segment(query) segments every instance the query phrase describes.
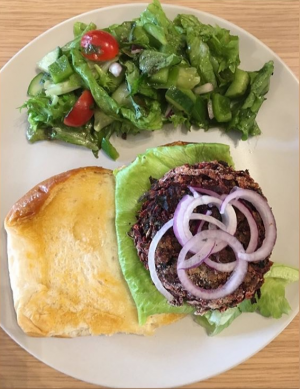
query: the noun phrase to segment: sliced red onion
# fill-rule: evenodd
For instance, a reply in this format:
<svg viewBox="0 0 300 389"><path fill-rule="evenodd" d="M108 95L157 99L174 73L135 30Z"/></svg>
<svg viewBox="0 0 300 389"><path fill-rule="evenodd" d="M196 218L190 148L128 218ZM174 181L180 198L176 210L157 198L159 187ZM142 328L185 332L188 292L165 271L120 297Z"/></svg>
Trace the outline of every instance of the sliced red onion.
<svg viewBox="0 0 300 389"><path fill-rule="evenodd" d="M206 84L199 86L193 89L194 93L197 94L203 94L208 93L213 91L214 89L213 85L210 83L206 83Z"/></svg>
<svg viewBox="0 0 300 389"><path fill-rule="evenodd" d="M203 246L200 251L188 259L183 261L180 267L180 269L184 269L186 270L191 269L197 267L207 259L211 253L214 246L214 243L209 240L207 240L203 245Z"/></svg>
<svg viewBox="0 0 300 389"><path fill-rule="evenodd" d="M176 233L177 231L174 230L175 235L182 246L193 236L189 228L189 221L194 209L200 205L214 205L220 208L222 204L221 200L217 198L205 195L198 198L194 199L190 196L194 200L185 200L184 207L181 207L177 213L177 208L174 215L174 226L181 226L177 229L182 232L179 236L180 236L180 241ZM229 234L234 235L236 231L237 224L237 220L235 212L233 208L227 209L227 213L222 216L223 223L226 227L226 230ZM226 247L226 242L216 242L215 246L212 253L220 252L219 251ZM197 247L196 252L200 250ZM186 203L191 202L188 204ZM215 218L212 219L216 220Z"/></svg>
<svg viewBox="0 0 300 389"><path fill-rule="evenodd" d="M112 63L109 67L109 72L115 76L116 77L118 77L121 73L123 69L121 65L117 62Z"/></svg>
<svg viewBox="0 0 300 389"><path fill-rule="evenodd" d="M192 235L189 229L189 224L188 222L185 226L182 221L188 207L194 200L193 196L185 195L180 201L177 206L174 215L174 223L173 227L174 233L178 241L181 245L182 246L189 240Z"/></svg>
<svg viewBox="0 0 300 389"><path fill-rule="evenodd" d="M160 280L158 277L156 269L155 260L155 254L157 246L162 237L173 225L173 219L171 219L171 220L164 224L161 229L157 232L152 240L149 248L148 257L148 264L151 278L158 291L163 295L165 296L168 301L172 301L173 300L173 296L165 289Z"/></svg>
<svg viewBox="0 0 300 389"><path fill-rule="evenodd" d="M172 106L170 105L169 104L165 112L165 117L168 118L171 116L172 116L173 112Z"/></svg>
<svg viewBox="0 0 300 389"><path fill-rule="evenodd" d="M199 220L210 223L216 226L225 231L227 230L227 228L225 224L221 222L217 219L213 217L208 214L192 213L191 217L190 215L190 220ZM211 214L211 211L207 211L210 212Z"/></svg>
<svg viewBox="0 0 300 389"><path fill-rule="evenodd" d="M212 101L210 100L208 100L207 107L209 119L213 120L212 119L214 118L214 114L212 105Z"/></svg>
<svg viewBox="0 0 300 389"><path fill-rule="evenodd" d="M220 198L221 196L215 192L211 190L193 186L192 188L196 191L200 193L206 194L211 196L213 197Z"/></svg>
<svg viewBox="0 0 300 389"><path fill-rule="evenodd" d="M244 279L247 272L248 265L247 262L240 259L238 254L246 253L241 243L233 236L221 230L211 231L207 230L199 233L192 237L183 247L178 256L177 269L178 276L182 284L187 291L196 297L203 299L217 299L222 298L232 293L240 286ZM188 252L191 251L195 247L199 245L199 241L202 242L202 248L204 243L209 240L218 241L223 241L232 248L236 256L236 264L231 275L225 284L216 289L203 289L193 284L185 270L182 269L182 265Z"/></svg>
<svg viewBox="0 0 300 389"><path fill-rule="evenodd" d="M250 230L250 238L249 243L246 250L246 253L250 253L254 252L257 246L258 242L258 228L255 220L252 213L251 212L243 203L237 200L232 200L230 203L242 213L243 213L245 217L247 220Z"/></svg>
<svg viewBox="0 0 300 389"><path fill-rule="evenodd" d="M131 48L131 54L136 54L140 53L143 49L143 47L138 45L132 45Z"/></svg>
<svg viewBox="0 0 300 389"><path fill-rule="evenodd" d="M197 229L197 233L201 231L205 222L205 220L201 220L201 221ZM206 213L207 216L211 216L212 213L209 209ZM210 225L209 226L210 228Z"/></svg>
<svg viewBox="0 0 300 389"><path fill-rule="evenodd" d="M191 192L192 193L194 198L199 197L200 197L200 195L193 187L189 186L188 187L188 188Z"/></svg>
<svg viewBox="0 0 300 389"><path fill-rule="evenodd" d="M208 257L204 261L207 266L221 272L232 272L234 269L236 265L236 261L235 261L228 263L220 263L213 261Z"/></svg>
<svg viewBox="0 0 300 389"><path fill-rule="evenodd" d="M263 242L261 247L254 252L248 253L240 252L237 256L245 261L257 261L265 259L272 251L276 241L277 236L276 223L273 213L266 200L260 195L256 192L251 190L245 189L238 189L228 195L224 200L220 209L220 213L223 214L231 201L238 198L241 198L246 200L253 204L253 205L259 213L263 222L265 230L265 238Z"/></svg>

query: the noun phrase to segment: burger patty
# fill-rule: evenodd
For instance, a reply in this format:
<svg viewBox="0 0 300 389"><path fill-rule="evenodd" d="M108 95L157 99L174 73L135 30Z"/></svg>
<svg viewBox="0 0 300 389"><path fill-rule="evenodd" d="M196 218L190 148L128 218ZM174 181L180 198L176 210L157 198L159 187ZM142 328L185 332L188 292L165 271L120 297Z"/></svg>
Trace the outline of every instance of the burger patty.
<svg viewBox="0 0 300 389"><path fill-rule="evenodd" d="M220 195L229 193L235 187L253 190L263 196L260 187L250 176L248 171L236 171L223 162L214 161L212 162L204 162L193 165L183 165L168 172L159 180L150 178L151 186L150 190L144 194L140 200L142 204L136 223L132 228L130 234L134 240L138 255L147 270L148 268L148 252L150 244L157 231L168 221L173 218L176 207L183 196L187 194L192 195L187 186L198 187L214 191ZM181 305L185 302L195 307L195 313L201 315L211 309L225 310L236 305L245 299L255 300L254 294L258 293L264 281L263 275L270 269L272 263L268 258L262 261L249 263L248 270L243 282L233 293L222 298L208 300L195 297L185 290L177 275L177 260L181 247L171 228L161 239L156 249L155 260L158 276L163 285L174 297L172 304ZM227 272L221 272L211 268L204 263L197 267L187 271L190 278L195 285L205 289L216 289L227 281L231 273ZM237 228L235 236L246 250L250 239L250 231L248 223L245 217L239 210L235 209L237 217ZM242 200L251 212L256 222L258 229L258 249L261 245L265 236L264 226L259 214L249 202ZM210 256L213 261L227 263L235 260L235 256L231 248L228 246L219 252ZM215 218L222 220L217 207L210 208L206 205L202 205L195 210L200 213L205 213L209 208ZM199 222L191 220L190 225L192 233L196 232ZM207 222L202 228L207 230Z"/></svg>

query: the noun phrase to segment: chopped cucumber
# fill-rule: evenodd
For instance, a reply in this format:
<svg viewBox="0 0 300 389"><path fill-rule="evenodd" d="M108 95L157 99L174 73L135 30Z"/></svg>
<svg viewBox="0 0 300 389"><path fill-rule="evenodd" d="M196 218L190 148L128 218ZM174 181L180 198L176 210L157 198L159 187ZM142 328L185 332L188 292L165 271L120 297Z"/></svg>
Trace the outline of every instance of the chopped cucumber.
<svg viewBox="0 0 300 389"><path fill-rule="evenodd" d="M67 80L61 83L57 83L57 84L47 82L44 86L45 90L45 94L48 96L52 96L56 95L56 96L71 92L77 89L82 88L83 84L83 83L80 77L76 74L72 74L70 78Z"/></svg>
<svg viewBox="0 0 300 389"><path fill-rule="evenodd" d="M190 90L185 90L174 87L170 87L167 91L165 96L166 100L176 108L187 113L188 115L192 112L196 98Z"/></svg>
<svg viewBox="0 0 300 389"><path fill-rule="evenodd" d="M132 106L132 103L130 95L125 82L124 82L115 90L111 96L120 106L124 107L128 107Z"/></svg>
<svg viewBox="0 0 300 389"><path fill-rule="evenodd" d="M40 94L44 89L44 74L45 73L41 72L35 76L31 81L28 88L27 93L30 97L34 97Z"/></svg>
<svg viewBox="0 0 300 389"><path fill-rule="evenodd" d="M208 118L207 105L207 100L205 99L201 96L197 96L196 99L192 112L192 116L197 122L198 123L202 125L206 122Z"/></svg>
<svg viewBox="0 0 300 389"><path fill-rule="evenodd" d="M192 89L197 85L200 83L200 76L199 76L196 68L192 67L185 67L179 66L179 70L177 75L177 79L176 86L180 88L191 89Z"/></svg>
<svg viewBox="0 0 300 389"><path fill-rule="evenodd" d="M62 52L61 48L60 47L56 47L55 49L44 56L37 64L38 68L44 72L49 72L49 66L52 64L61 56Z"/></svg>
<svg viewBox="0 0 300 389"><path fill-rule="evenodd" d="M151 81L149 82L156 84L154 83L161 84L166 84L168 80L169 70L168 68L162 68L157 72L152 75L149 80Z"/></svg>
<svg viewBox="0 0 300 389"><path fill-rule="evenodd" d="M101 110L97 108L96 108L94 112L94 130L98 132L100 131L107 126L112 123L115 119L111 117L106 114Z"/></svg>
<svg viewBox="0 0 300 389"><path fill-rule="evenodd" d="M59 83L66 80L68 78L75 72L70 64L68 59L66 55L62 55L62 56L49 66L49 72L54 82L55 83Z"/></svg>
<svg viewBox="0 0 300 389"><path fill-rule="evenodd" d="M224 96L217 93L213 93L212 96L212 106L214 115L216 120L220 123L226 122L230 121L232 117L232 113L230 107L230 102L229 98Z"/></svg>
<svg viewBox="0 0 300 389"><path fill-rule="evenodd" d="M240 69L236 69L236 70L233 82L230 85L225 94L225 96L232 98L236 98L241 96L244 95L247 89L250 79L249 73Z"/></svg>

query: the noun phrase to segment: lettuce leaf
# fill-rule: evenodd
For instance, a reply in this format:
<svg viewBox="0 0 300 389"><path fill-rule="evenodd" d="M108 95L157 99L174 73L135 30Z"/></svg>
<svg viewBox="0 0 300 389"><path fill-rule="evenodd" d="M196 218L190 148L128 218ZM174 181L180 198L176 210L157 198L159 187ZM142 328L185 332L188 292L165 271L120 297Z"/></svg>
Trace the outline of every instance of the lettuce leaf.
<svg viewBox="0 0 300 389"><path fill-rule="evenodd" d="M150 187L149 177L160 178L168 171L173 168L187 163L192 164L202 161L218 160L222 160L233 166L233 162L230 153L229 146L223 144L211 143L205 143L201 144L191 144L183 146L161 147L150 149L145 153L138 156L135 161L128 166L120 170L115 171L116 183L115 204L116 202L116 232L117 236L119 257L121 268L137 307L139 322L142 325L150 315L162 313L189 313L193 311L192 306L184 305L179 307L171 306L164 297L156 289L151 280L149 273L140 261L137 254L133 241L128 235L132 225L136 222L136 216L140 206L139 199Z"/></svg>
<svg viewBox="0 0 300 389"><path fill-rule="evenodd" d="M256 302L252 304L250 300L245 300L236 307L234 308L230 308L222 313L217 310L208 312L202 316L195 316L195 321L207 330L208 335L213 336L220 333L232 323L234 319L244 312L257 312L266 317L281 318L283 314L288 314L291 308L285 296L285 287L289 284L295 282L299 279L299 270L285 265L275 263L265 275L265 281L261 289L261 296L256 295Z"/></svg>

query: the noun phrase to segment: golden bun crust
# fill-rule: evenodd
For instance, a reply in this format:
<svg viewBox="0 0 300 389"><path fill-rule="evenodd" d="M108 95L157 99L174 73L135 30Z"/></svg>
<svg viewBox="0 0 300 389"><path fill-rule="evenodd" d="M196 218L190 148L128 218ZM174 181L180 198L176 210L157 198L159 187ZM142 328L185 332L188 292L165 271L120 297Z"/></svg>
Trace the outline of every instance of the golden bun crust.
<svg viewBox="0 0 300 389"><path fill-rule="evenodd" d="M72 337L86 335L111 335L115 333L127 333L150 335L160 326L169 324L180 319L184 315L166 314L151 316L144 326L139 326L136 308L127 285L122 274L118 259L114 221L115 217L114 195L115 185L112 171L98 167L86 167L72 170L53 177L39 184L21 198L12 208L5 220L8 242L8 256L10 277L18 323L25 333L31 336L43 336Z"/></svg>

